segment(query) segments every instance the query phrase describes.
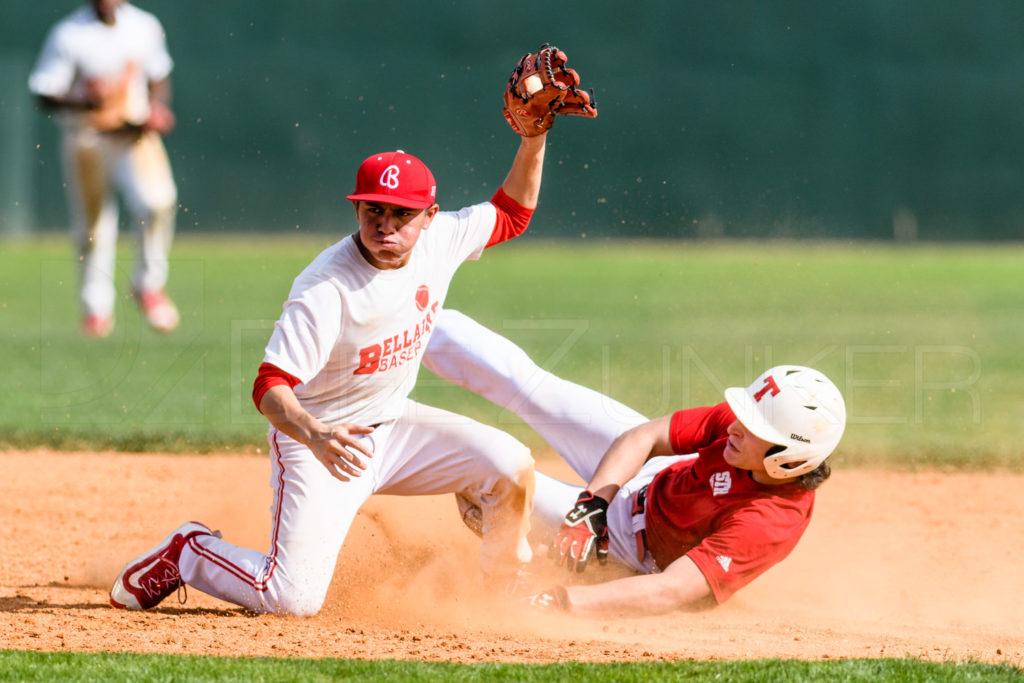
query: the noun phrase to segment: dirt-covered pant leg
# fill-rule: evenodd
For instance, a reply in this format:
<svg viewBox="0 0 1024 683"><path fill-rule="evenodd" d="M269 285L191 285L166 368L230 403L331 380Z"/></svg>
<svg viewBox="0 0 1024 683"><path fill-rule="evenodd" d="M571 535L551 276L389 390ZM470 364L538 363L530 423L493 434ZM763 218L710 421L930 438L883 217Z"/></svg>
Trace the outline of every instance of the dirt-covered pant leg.
<svg viewBox="0 0 1024 683"><path fill-rule="evenodd" d="M531 559L532 555L527 537L534 492L533 460L528 449L511 435L461 415L407 400L405 413L394 427L389 439L388 450L393 456L382 470L378 493L397 495L434 495L448 493L462 493L476 502L482 511L481 568L485 574L499 577Z"/></svg>
<svg viewBox="0 0 1024 683"><path fill-rule="evenodd" d="M91 130L66 129L61 134L61 159L72 229L72 238L78 251L79 269L79 297L84 314L104 316L112 315L115 307L114 273L119 214L117 201L113 191L112 168L113 164L112 153L101 134Z"/></svg>
<svg viewBox="0 0 1024 683"><path fill-rule="evenodd" d="M177 209L177 192L167 154L160 135L148 130L127 143L125 152L117 157L114 173L114 179L134 217L138 234L137 258L132 284L135 291L157 291L163 289L168 277L168 259L174 235Z"/></svg>
<svg viewBox="0 0 1024 683"><path fill-rule="evenodd" d="M578 484L570 484L539 471L535 473L536 489L533 513L531 519L530 539L534 546L540 545L549 546L557 534L567 512L573 508L579 494L584 487Z"/></svg>
<svg viewBox="0 0 1024 683"><path fill-rule="evenodd" d="M78 247L81 270L80 296L84 313L111 316L115 306L115 259L119 221L117 193L121 193L135 221L138 232L138 254L132 286L137 290L158 290L164 288L168 272L168 257L174 235L177 206L177 191L163 142L156 133L101 133L88 129L68 129L62 133L62 162L75 241Z"/></svg>

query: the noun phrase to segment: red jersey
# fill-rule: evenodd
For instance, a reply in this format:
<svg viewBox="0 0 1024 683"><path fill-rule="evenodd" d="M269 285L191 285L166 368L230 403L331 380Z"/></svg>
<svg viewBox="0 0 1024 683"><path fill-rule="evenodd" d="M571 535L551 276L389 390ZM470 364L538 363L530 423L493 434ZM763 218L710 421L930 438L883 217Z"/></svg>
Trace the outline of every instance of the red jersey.
<svg viewBox="0 0 1024 683"><path fill-rule="evenodd" d="M723 458L728 426L736 419L724 401L716 406L678 411L672 416L670 430L671 444L676 454L699 453L697 458L673 464L660 471L650 483L646 496L646 533L648 548L657 565L663 569L683 555L688 556L703 573L719 603L788 555L795 546L808 525L813 508L814 492L806 490L798 484L762 485L753 480L750 472L730 466Z"/></svg>

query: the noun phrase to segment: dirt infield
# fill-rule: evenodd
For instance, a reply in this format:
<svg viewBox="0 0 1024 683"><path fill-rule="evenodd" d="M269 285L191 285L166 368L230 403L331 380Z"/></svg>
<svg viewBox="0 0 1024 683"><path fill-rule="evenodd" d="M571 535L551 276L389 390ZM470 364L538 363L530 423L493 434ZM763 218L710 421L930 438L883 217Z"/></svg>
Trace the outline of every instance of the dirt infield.
<svg viewBox="0 0 1024 683"><path fill-rule="evenodd" d="M270 495L267 458L257 455L185 456L10 452L0 455L0 527L4 528L0 565L0 647L31 650L122 651L224 655L415 659L420 660L546 662L567 659L605 662L675 659L918 657L930 660L972 660L1024 664L1024 475L979 473L952 474L838 470L819 493L815 518L795 553L723 606L705 613L600 622L538 616L493 598L475 576L477 539L460 525L451 498L374 498L364 507L343 550L324 610L314 619L256 616L192 590L184 606L172 598L150 613L130 613L109 608L106 589L125 561L164 537L181 522L195 518L221 530L230 541L265 549ZM540 460L540 469L556 471L552 460Z"/></svg>

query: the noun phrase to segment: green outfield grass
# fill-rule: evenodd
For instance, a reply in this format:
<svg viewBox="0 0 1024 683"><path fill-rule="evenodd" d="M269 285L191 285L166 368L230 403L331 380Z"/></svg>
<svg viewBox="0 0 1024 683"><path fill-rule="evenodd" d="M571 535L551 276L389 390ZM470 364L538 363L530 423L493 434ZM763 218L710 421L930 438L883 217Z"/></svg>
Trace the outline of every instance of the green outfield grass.
<svg viewBox="0 0 1024 683"><path fill-rule="evenodd" d="M467 665L405 661L368 661L325 659L263 659L117 654L47 653L0 651L0 680L37 681L92 681L96 680L197 681L252 680L271 681L399 680L406 681L575 681L594 680L619 682L709 680L781 682L815 680L828 681L1004 681L1019 680L1024 671L1012 666L975 663L933 663L907 659L821 661L757 660L750 661L595 664L573 662L545 665L530 665L486 663Z"/></svg>
<svg viewBox="0 0 1024 683"><path fill-rule="evenodd" d="M489 249L482 261L466 264L457 275L447 302L516 341L547 369L605 392L652 417L686 406L717 403L725 386L746 385L771 364L811 364L831 376L846 396L850 421L836 464L1021 466L1017 445L1024 439L1024 353L1024 247L776 243L701 244L682 242L632 243L522 242ZM10 447L104 448L193 452L262 447L266 425L249 400L253 376L292 279L331 238L232 235L221 237L182 236L176 245L169 289L182 310L183 322L178 332L165 336L146 328L130 298L119 301L115 335L105 340L86 339L79 333L74 261L64 239L0 242L0 301L5 389L0 398L0 444ZM539 438L509 415L424 371L415 397L505 427L533 447L543 448ZM126 291L133 253L126 242L119 257L118 283Z"/></svg>

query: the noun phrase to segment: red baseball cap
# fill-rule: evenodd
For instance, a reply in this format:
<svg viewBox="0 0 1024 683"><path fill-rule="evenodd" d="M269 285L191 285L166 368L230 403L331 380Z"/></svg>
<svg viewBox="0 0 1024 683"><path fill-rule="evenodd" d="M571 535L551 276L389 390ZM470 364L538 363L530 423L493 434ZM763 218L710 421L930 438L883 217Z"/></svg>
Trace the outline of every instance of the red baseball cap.
<svg viewBox="0 0 1024 683"><path fill-rule="evenodd" d="M436 197L436 183L431 171L421 160L400 150L372 155L367 158L358 169L355 191L346 198L353 201L363 200L389 203L408 208L422 209L434 205Z"/></svg>

